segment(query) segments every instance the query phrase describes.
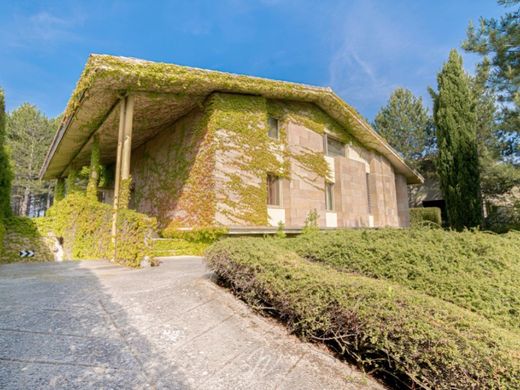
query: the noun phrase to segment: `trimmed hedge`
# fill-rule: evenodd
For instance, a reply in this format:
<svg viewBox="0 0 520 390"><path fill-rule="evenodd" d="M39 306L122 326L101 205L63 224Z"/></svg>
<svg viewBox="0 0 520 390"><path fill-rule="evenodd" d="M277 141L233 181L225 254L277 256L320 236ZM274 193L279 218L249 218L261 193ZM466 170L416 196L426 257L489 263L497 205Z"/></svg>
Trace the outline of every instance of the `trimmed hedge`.
<svg viewBox="0 0 520 390"><path fill-rule="evenodd" d="M425 225L429 225L433 224L441 226L442 222L441 212L440 208L434 207L428 207L426 208L410 208L410 223L411 227L420 227Z"/></svg>
<svg viewBox="0 0 520 390"><path fill-rule="evenodd" d="M44 234L40 230L39 222L42 218L32 218L16 216L5 219L5 232L3 240L3 252L0 258L0 263L22 262L33 262L50 261L54 260L54 255L53 251L54 247L55 239ZM30 250L34 252L34 256L21 258L19 252L23 250Z"/></svg>
<svg viewBox="0 0 520 390"><path fill-rule="evenodd" d="M520 338L518 334L498 327L481 316L452 304L383 280L376 280L363 276L337 271L327 266L306 261L295 253L280 247L278 240L251 238L221 240L210 248L207 254L208 263L222 281L251 306L269 311L287 323L291 330L308 340L326 341L346 357L354 360L368 371L382 376L397 387L444 388L520 388Z"/></svg>
<svg viewBox="0 0 520 390"><path fill-rule="evenodd" d="M520 330L520 233L512 233L499 235L476 231L455 232L438 229L390 229L368 230L345 230L307 235L303 235L293 239L282 241L283 245L293 250L306 259L326 263L341 271L351 272L373 278L387 280L449 302L478 313L500 326L515 330Z"/></svg>
<svg viewBox="0 0 520 390"><path fill-rule="evenodd" d="M72 259L113 259L114 249L111 239L112 209L110 205L101 203L79 192L75 192L68 195L62 200L55 203L48 211L42 222L46 229L56 235L63 238L65 257ZM152 255L152 245L150 241L156 227L156 220L143 214L138 213L132 210L122 209L118 211L117 238L117 262L127 266L138 267L143 257Z"/></svg>
<svg viewBox="0 0 520 390"><path fill-rule="evenodd" d="M153 256L157 257L166 256L181 256L185 255L202 256L207 248L212 244L210 242L198 241L190 241L183 239L175 239L159 239L153 240Z"/></svg>

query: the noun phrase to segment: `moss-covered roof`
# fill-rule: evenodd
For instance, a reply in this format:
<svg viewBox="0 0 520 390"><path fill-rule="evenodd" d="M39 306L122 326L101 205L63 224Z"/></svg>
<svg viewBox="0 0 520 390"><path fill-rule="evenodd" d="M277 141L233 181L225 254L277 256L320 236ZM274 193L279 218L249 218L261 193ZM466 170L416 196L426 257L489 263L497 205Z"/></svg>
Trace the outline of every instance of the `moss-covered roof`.
<svg viewBox="0 0 520 390"><path fill-rule="evenodd" d="M385 156L393 165L396 171L404 175L409 183L421 183L422 177L407 165L394 149L389 146L383 138L372 129L360 115L329 88L318 87L254 77L122 57L92 54L89 58L65 111L64 119L53 140L40 173L41 178L48 179L64 176L69 168L87 164L93 134L97 133L100 137L101 157L104 163L114 162L117 142L118 101L121 96L131 93L136 97L134 116L133 148L144 142L204 101L207 96L214 92L222 92L259 95L272 99L281 99L314 103L327 113L361 143Z"/></svg>

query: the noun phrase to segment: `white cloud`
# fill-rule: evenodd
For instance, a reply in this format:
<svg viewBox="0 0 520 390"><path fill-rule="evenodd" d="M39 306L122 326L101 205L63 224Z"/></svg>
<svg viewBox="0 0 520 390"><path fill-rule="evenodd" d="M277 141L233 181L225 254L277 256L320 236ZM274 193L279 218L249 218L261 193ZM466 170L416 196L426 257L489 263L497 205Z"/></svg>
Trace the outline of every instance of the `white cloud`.
<svg viewBox="0 0 520 390"><path fill-rule="evenodd" d="M75 31L75 29L85 23L86 17L83 12L74 12L67 15L60 15L47 11L40 11L32 14L18 14L13 17L12 22L2 28L2 33L6 38L5 44L11 47L38 49L43 49L60 43L77 41L81 38Z"/></svg>

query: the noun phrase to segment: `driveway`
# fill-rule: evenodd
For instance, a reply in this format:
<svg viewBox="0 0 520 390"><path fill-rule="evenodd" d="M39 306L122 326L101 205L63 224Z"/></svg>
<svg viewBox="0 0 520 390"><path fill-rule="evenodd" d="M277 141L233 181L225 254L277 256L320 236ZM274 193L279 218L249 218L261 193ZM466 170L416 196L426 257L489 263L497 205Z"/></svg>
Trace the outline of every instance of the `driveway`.
<svg viewBox="0 0 520 390"><path fill-rule="evenodd" d="M21 263L0 266L0 389L72 388L96 388L291 389L341 389L383 388L373 380L348 365L337 360L317 346L299 341L273 320L259 316L225 290L212 282L201 257L183 257L164 260L160 267L132 270L101 261L50 263Z"/></svg>

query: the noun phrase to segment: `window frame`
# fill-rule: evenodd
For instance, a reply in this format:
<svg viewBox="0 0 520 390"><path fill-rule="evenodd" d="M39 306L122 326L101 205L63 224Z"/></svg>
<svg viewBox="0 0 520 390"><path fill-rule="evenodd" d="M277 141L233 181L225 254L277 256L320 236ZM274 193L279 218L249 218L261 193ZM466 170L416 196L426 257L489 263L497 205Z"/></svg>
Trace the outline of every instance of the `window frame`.
<svg viewBox="0 0 520 390"><path fill-rule="evenodd" d="M267 174L266 182L267 192L267 197L266 202L268 207L282 207L282 186L281 179L280 177L273 174ZM271 202L272 200L271 193L270 189L272 184L276 185L275 189L276 193L275 197L277 197L278 204L275 204Z"/></svg>
<svg viewBox="0 0 520 390"><path fill-rule="evenodd" d="M280 130L279 119L274 117L268 117L268 137L274 140L279 140L280 138ZM273 129L275 129L276 133L276 136L272 136L271 131ZM272 124L274 121L275 126L272 126Z"/></svg>

